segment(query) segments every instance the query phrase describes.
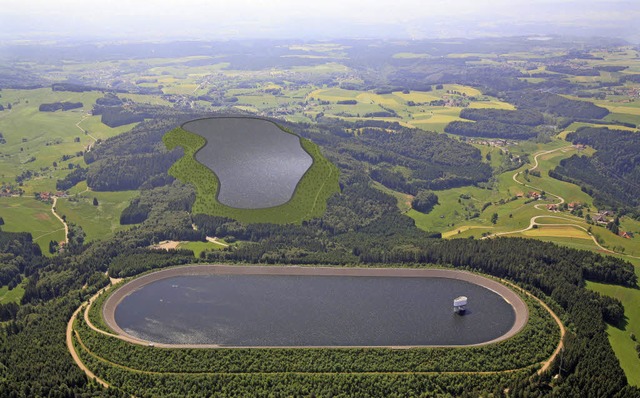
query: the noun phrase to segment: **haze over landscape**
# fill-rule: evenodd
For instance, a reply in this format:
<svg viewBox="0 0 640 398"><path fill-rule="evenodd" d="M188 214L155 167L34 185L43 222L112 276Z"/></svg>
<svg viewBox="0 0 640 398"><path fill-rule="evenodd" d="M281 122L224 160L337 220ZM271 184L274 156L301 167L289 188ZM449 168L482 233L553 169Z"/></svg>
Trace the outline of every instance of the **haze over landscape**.
<svg viewBox="0 0 640 398"><path fill-rule="evenodd" d="M334 38L379 38L412 39L461 37L470 38L515 35L542 35L557 34L583 36L613 36L636 42L640 40L637 23L640 18L640 4L632 0L532 0L489 0L423 1L419 0L375 1L331 0L316 2L289 0L262 1L258 0L214 1L201 0L163 1L144 0L132 1L31 0L27 1L8 0L3 2L0 17L0 37L5 41L82 39L153 40L196 39L214 40L241 38L329 39Z"/></svg>

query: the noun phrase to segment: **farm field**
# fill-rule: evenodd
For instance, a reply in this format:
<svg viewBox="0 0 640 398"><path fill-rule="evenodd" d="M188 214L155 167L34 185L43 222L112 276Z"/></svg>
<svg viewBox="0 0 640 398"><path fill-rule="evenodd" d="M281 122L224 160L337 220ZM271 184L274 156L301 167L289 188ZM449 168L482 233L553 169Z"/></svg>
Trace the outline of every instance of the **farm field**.
<svg viewBox="0 0 640 398"><path fill-rule="evenodd" d="M217 243L207 241L209 242L183 242L178 245L178 249L193 250L195 258L199 258L202 252L214 250L222 250L225 246Z"/></svg>
<svg viewBox="0 0 640 398"><path fill-rule="evenodd" d="M96 99L103 95L99 92L93 91L80 93L53 91L49 88L31 90L2 90L2 100L11 104L13 109L0 112L0 129L6 141L0 148L0 175L5 183L9 183L22 173L29 171L37 174L36 177L26 180L21 188L28 194L45 191L54 192L56 180L62 178L71 171L72 166L86 166L82 154L90 146L95 144L95 139L105 139L115 136L131 129L133 125L111 128L101 123L99 116L91 116L87 114L95 103ZM38 110L40 104L59 102L82 102L84 107L68 111L42 112Z"/></svg>
<svg viewBox="0 0 640 398"><path fill-rule="evenodd" d="M19 303L23 296L24 292L25 281L24 281L18 285L10 290L7 285L0 287L0 304L6 304L12 302Z"/></svg>
<svg viewBox="0 0 640 398"><path fill-rule="evenodd" d="M589 282L587 286L590 289L605 295L619 299L623 304L625 308L626 323L623 328L615 326L609 325L607 329L609 340L621 363L630 384L640 386L640 364L635 347L637 343L631 339L630 335L640 336L640 307L636 304L640 302L640 290L618 286ZM640 265L636 265L636 274L640 275Z"/></svg>
<svg viewBox="0 0 640 398"><path fill-rule="evenodd" d="M557 226L552 225L548 226L539 226L538 228L522 232L521 234L526 237L547 237L552 238L556 237L572 239L582 239L590 241L591 237L587 233L587 232L580 229L569 226Z"/></svg>
<svg viewBox="0 0 640 398"><path fill-rule="evenodd" d="M139 191L102 192L86 191L74 195L68 198L62 198L57 200L57 212L61 215L66 216L66 220L82 227L86 235L86 241L108 238L119 231L130 227L120 225L120 215L125 207L126 208L131 200L139 195ZM98 205L94 207L93 202L94 197L98 200Z"/></svg>
<svg viewBox="0 0 640 398"><path fill-rule="evenodd" d="M524 171L533 167L531 158L530 163L516 170L506 172L498 176L491 190L474 187L464 187L436 192L440 201L429 214L423 214L411 209L406 214L414 219L418 227L424 230L441 232L445 238L465 238L496 234L502 235L508 232L521 230L528 227L532 217L542 217L537 222L541 224L562 223L574 224L579 227L565 227L561 229L542 228L515 233L514 235L549 240L558 239L557 243L566 244L561 238L574 239L578 236L591 239L584 230L592 228L594 234L604 247L634 255L640 255L639 240L635 235L633 239L625 239L612 234L604 228L587 224L584 217L576 217L565 212L551 212L546 209L546 204L559 203L559 199L553 195L560 196L567 203L578 202L585 208L584 213L595 213L592 198L575 185L548 177L548 171L556 167L561 160L578 152L567 143L557 140L548 144L534 147L536 153L540 153L536 170L541 172L540 178L531 174L526 175ZM547 199L527 202L526 198L513 198L520 194L526 195L530 191L547 192ZM638 223L624 217L621 225L631 232L639 228ZM491 224L491 217L494 213L498 215L497 224ZM513 147L511 151L523 153L524 148ZM543 217L556 217L565 218L570 220L557 220ZM587 248L598 249L596 245L587 243ZM514 178L517 172L515 179L527 185L517 184ZM585 150L585 154L591 154L593 150Z"/></svg>
<svg viewBox="0 0 640 398"><path fill-rule="evenodd" d="M437 89L430 91L416 91L402 92L398 91L388 94L376 94L370 92L335 88L327 89L320 89L310 92L307 96L307 100L329 101L329 104L322 104L314 105L312 110L305 111L305 114L315 115L320 112L329 117L336 117L351 121L367 119L394 121L406 126L419 128L430 131L444 132L444 127L452 121L460 120L459 115L463 105L473 108L487 108L514 109L513 105L500 101L495 98L483 95L480 91L472 87L454 84L445 84L442 89ZM376 112L395 112L395 116L366 116ZM354 104L340 104L339 101L350 101L358 101ZM447 102L446 106L432 102Z"/></svg>
<svg viewBox="0 0 640 398"><path fill-rule="evenodd" d="M5 223L2 227L2 231L13 232L27 232L31 233L34 242L39 245L43 254L49 255L48 249L50 240L58 242L65 240L63 224L51 213L51 204L36 200L32 197L2 197L0 200L0 217L2 217Z"/></svg>

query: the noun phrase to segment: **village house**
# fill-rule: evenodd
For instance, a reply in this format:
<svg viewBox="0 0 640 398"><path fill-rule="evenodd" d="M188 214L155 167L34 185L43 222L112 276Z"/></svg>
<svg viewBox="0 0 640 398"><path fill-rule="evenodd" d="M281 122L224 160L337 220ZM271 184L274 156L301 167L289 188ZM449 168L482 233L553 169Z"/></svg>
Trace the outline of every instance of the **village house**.
<svg viewBox="0 0 640 398"><path fill-rule="evenodd" d="M540 198L541 197L540 193L534 191L530 191L527 195L528 198L536 199L536 200Z"/></svg>
<svg viewBox="0 0 640 398"><path fill-rule="evenodd" d="M608 223L608 219L607 218L604 214L600 213L596 213L598 214L592 215L592 220L597 223L600 224L606 224Z"/></svg>
<svg viewBox="0 0 640 398"><path fill-rule="evenodd" d="M47 201L51 200L51 193L49 192L40 192L39 195L39 199L43 201Z"/></svg>

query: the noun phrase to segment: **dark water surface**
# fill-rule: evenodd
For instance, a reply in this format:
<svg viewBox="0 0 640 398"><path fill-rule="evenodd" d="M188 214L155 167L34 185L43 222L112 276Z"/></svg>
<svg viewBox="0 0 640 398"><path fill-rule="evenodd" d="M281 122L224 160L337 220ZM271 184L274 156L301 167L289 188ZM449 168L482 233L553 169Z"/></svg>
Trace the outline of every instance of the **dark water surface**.
<svg viewBox="0 0 640 398"><path fill-rule="evenodd" d="M116 307L115 318L118 325L128 333L139 338L160 343L187 344L217 344L229 346L378 346L401 345L461 345L485 342L505 334L515 322L515 313L511 305L496 293L480 286L463 281L445 278L260 275L207 275L173 277L153 282L130 294ZM462 316L454 315L452 308L453 298L465 294L469 299L467 315Z"/></svg>
<svg viewBox="0 0 640 398"><path fill-rule="evenodd" d="M285 132L269 121L252 118L210 118L192 121L184 124L182 128L207 139L207 144L196 153L196 160L208 167L217 175L220 182L218 197L219 202L228 206L247 209L272 207L283 204L290 200L298 183L313 161L311 157L301 146L299 137Z"/></svg>

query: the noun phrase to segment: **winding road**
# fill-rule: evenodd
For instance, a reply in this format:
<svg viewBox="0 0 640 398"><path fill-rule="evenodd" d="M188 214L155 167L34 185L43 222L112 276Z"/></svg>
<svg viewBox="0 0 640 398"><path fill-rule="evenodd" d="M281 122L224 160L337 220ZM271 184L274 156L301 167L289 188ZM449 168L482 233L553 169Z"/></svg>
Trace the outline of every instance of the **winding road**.
<svg viewBox="0 0 640 398"><path fill-rule="evenodd" d="M84 371L88 378L94 380L104 387L108 388L109 384L105 381L94 374L91 370L86 367L82 361L77 353L73 344L73 338L74 332L73 325L74 321L84 306L84 302L73 314L67 325L66 334L66 343L69 351L73 359L83 372ZM104 288L93 296L89 301L89 305L97 298L99 294L107 288Z"/></svg>
<svg viewBox="0 0 640 398"><path fill-rule="evenodd" d="M68 244L68 238L69 230L68 225L63 218L59 216L56 212L57 197L53 195L53 200L52 204L51 211L56 218L64 225L65 234L65 238L64 242Z"/></svg>
<svg viewBox="0 0 640 398"><path fill-rule="evenodd" d="M67 325L66 339L68 348L74 360L82 370L86 373L88 377L95 380L106 388L110 385L104 380L99 378L89 369L84 364L77 353L73 341L74 335L79 345L91 355L95 355L84 345L77 332L73 328L73 323L80 311L84 310L84 319L86 323L92 330L105 335L123 339L124 336L113 334L97 328L93 325L88 316L91 306L99 295L114 285L118 280L113 280L111 285L101 290L91 297L87 303L83 303L74 313ZM560 340L557 347L549 359L540 363L541 367L537 372L538 375L546 372L563 348L563 342L566 330L559 317L540 299L525 290L510 282L504 280L500 280L503 284L507 284L513 289L527 295L540 303L550 314L557 324L560 330ZM485 374L508 373L530 368L535 365L531 365L520 369L515 369L496 371L480 371L476 372L460 371L455 371L439 372L435 371L427 372L412 372L412 374L428 375L441 374ZM150 372L129 368L123 365L112 363L102 358L96 357L99 360L105 361L113 366L117 366L132 371L142 373L152 373L156 374L158 372ZM148 345L148 342L136 341L134 343ZM482 277L493 284L498 282ZM376 373L385 373L392 374L397 372L373 372ZM368 272L376 272L376 269L369 269ZM404 272L412 272L412 270L401 270ZM449 270L430 270L437 272ZM424 270L418 270L415 272L426 271ZM468 275L475 276L473 273ZM357 268L354 272L358 272Z"/></svg>
<svg viewBox="0 0 640 398"><path fill-rule="evenodd" d="M565 146L551 150L540 152L534 155L534 166L528 169L528 171L532 171L539 167L538 157L544 155L559 151L560 150L564 150L572 147L570 146ZM517 172L511 177L515 182L526 187L538 190L543 191L541 188L535 187L519 181L516 177L522 172ZM564 203L565 199L558 195L549 192L545 192L549 195L554 197L558 199L559 201L558 205ZM535 205L537 209L539 205Z"/></svg>
<svg viewBox="0 0 640 398"><path fill-rule="evenodd" d="M495 233L484 237L483 239L506 235L513 234L522 233L537 227L538 226L567 226L577 228L585 231L601 251L612 254L625 254L613 251L602 246L591 232L586 228L580 225L573 223L577 221L571 218L547 215L539 215L531 218L528 227L522 229L511 231ZM534 166L527 170L532 171L539 167L538 157L544 155L549 154L554 152L571 148L571 146L566 146L555 149L541 152L534 155ZM548 223L539 223L536 221L542 218L549 218L572 222L570 223L556 223L552 224ZM542 189L520 182L516 177L522 172L517 172L511 177L515 182L526 187L542 191ZM556 198L559 200L558 205L565 203L565 199L558 195L546 191L547 194ZM534 207L539 210L543 210L543 204L535 204Z"/></svg>

